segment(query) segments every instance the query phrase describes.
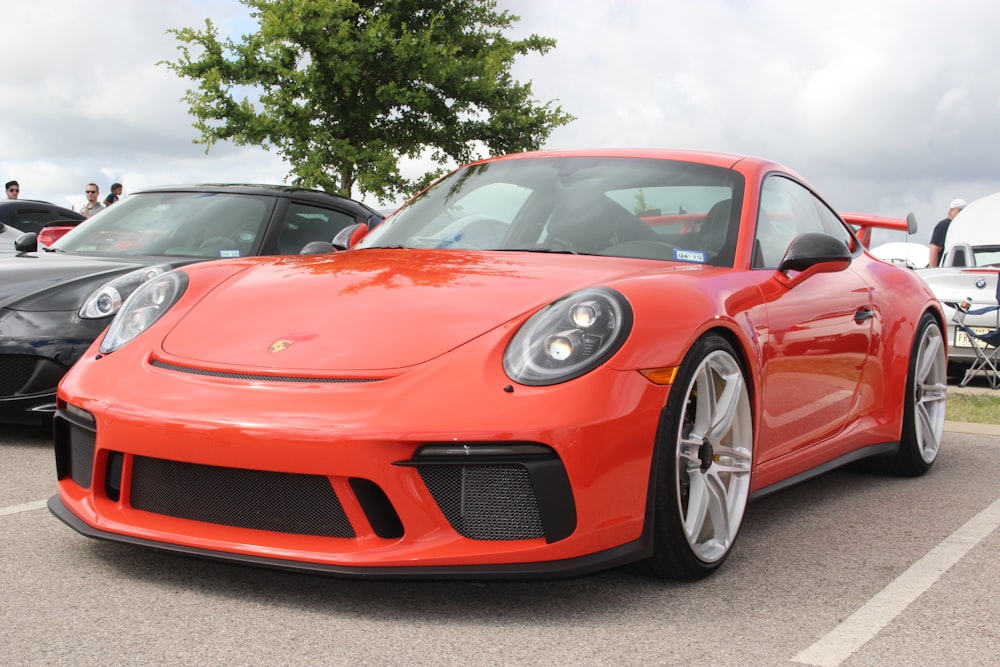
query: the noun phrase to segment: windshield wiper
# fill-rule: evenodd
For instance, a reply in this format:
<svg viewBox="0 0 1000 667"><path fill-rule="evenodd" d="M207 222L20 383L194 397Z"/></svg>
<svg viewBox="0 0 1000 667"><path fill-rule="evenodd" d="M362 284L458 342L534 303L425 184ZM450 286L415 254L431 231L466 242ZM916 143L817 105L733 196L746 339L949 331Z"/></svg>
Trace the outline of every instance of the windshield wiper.
<svg viewBox="0 0 1000 667"><path fill-rule="evenodd" d="M559 254L582 255L589 255L594 253L584 253L570 249L559 249L539 247L533 247L529 248L497 248L493 250L512 252L523 252L540 253Z"/></svg>

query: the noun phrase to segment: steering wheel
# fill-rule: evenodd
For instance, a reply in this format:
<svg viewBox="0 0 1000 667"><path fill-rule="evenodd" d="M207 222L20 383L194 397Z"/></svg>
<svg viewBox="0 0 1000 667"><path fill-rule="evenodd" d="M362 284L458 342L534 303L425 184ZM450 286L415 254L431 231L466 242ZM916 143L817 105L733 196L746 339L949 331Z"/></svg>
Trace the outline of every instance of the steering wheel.
<svg viewBox="0 0 1000 667"><path fill-rule="evenodd" d="M219 236L211 237L207 239L200 244L200 247L235 247L238 245L236 241L227 237Z"/></svg>
<svg viewBox="0 0 1000 667"><path fill-rule="evenodd" d="M509 224L501 220L474 214L466 217L470 220L460 227L457 232L449 238L447 247L452 248L478 249L493 248L498 246L509 228Z"/></svg>
<svg viewBox="0 0 1000 667"><path fill-rule="evenodd" d="M599 255L627 257L641 259L675 260L674 252L679 247L665 241L633 240L629 240L605 248L595 253Z"/></svg>
<svg viewBox="0 0 1000 667"><path fill-rule="evenodd" d="M236 241L230 238L221 236L208 238L199 245L199 249L218 251L225 249L238 249L240 246Z"/></svg>

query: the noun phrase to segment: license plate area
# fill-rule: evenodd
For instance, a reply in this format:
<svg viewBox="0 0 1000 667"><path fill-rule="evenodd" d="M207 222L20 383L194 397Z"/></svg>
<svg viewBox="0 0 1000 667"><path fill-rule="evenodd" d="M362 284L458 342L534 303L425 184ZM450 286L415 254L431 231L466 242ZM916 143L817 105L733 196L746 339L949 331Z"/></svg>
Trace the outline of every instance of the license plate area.
<svg viewBox="0 0 1000 667"><path fill-rule="evenodd" d="M967 333L960 329L956 328L954 347L962 347L971 348L972 346L970 339ZM968 327L974 332L981 335L988 333L992 330L988 327Z"/></svg>

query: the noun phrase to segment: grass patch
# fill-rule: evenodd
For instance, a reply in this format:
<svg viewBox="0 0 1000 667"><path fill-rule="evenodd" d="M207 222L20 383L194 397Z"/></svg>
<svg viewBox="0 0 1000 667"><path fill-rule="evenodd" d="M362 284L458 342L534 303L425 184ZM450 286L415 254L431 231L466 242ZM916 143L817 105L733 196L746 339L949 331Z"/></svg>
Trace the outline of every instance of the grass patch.
<svg viewBox="0 0 1000 667"><path fill-rule="evenodd" d="M979 394L963 394L953 393L948 396L946 415L946 419L950 421L995 424L1000 424L1000 390L996 396Z"/></svg>

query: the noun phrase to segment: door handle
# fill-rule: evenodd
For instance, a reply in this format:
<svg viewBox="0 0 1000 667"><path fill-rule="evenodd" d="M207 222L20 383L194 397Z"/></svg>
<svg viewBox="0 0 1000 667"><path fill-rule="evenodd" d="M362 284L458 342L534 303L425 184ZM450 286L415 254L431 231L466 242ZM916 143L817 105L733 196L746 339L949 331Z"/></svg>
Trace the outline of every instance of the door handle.
<svg viewBox="0 0 1000 667"><path fill-rule="evenodd" d="M874 313L869 307L865 307L857 310L854 317L856 323L862 323L866 321L874 318Z"/></svg>

